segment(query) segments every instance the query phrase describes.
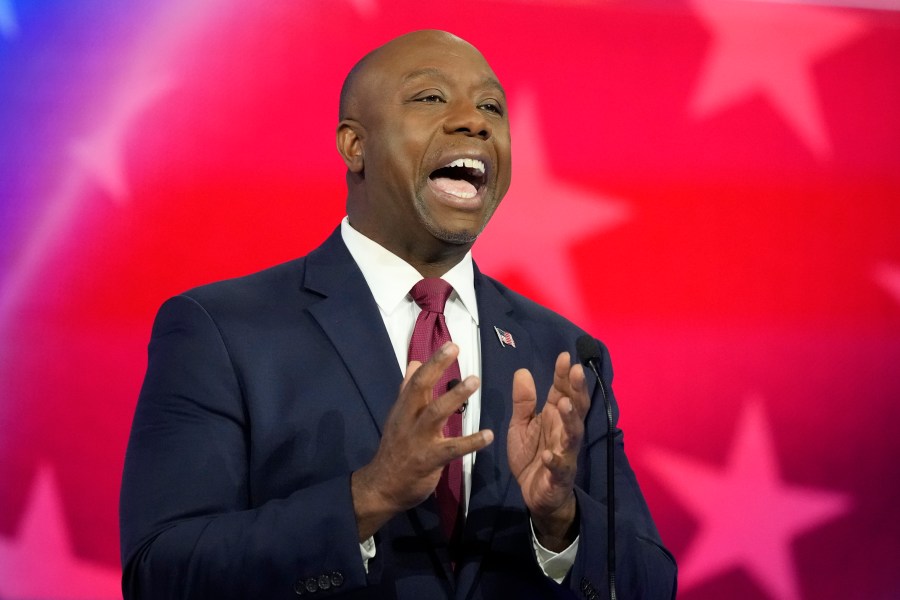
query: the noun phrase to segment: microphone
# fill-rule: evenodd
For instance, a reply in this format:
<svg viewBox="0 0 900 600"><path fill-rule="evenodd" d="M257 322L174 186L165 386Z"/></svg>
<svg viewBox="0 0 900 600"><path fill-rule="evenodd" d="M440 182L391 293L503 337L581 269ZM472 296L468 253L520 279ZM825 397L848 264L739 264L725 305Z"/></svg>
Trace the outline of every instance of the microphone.
<svg viewBox="0 0 900 600"><path fill-rule="evenodd" d="M596 339L589 335L585 334L576 339L576 351L580 362L584 365L589 367L595 374L598 380L602 383L602 379L600 373L602 366L602 357L599 345Z"/></svg>
<svg viewBox="0 0 900 600"><path fill-rule="evenodd" d="M615 511L614 470L614 428L612 408L606 390L606 386L602 376L602 355L598 341L590 335L585 334L576 339L576 351L580 362L595 374L602 395L607 416L607 487L608 503L607 507L608 533L608 568L610 600L616 600L615 579L615 568L616 564L615 549Z"/></svg>

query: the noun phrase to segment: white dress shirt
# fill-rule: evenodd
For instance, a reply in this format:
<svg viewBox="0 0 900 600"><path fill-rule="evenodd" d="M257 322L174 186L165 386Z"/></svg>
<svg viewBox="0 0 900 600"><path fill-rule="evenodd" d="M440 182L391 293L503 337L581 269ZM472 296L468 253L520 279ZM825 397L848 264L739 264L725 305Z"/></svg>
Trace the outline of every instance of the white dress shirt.
<svg viewBox="0 0 900 600"><path fill-rule="evenodd" d="M410 290L423 277L417 270L397 256L354 229L346 216L341 223L342 238L352 257L359 267L372 293L391 341L401 373L405 373L408 361L408 347L420 308L409 295ZM445 305L444 315L452 339L459 347L458 362L462 379L472 375L481 376L481 365L478 310L474 284L472 253L468 252L459 263L441 277L454 288ZM533 532L533 542L538 561L547 576L560 582L574 562L578 540L560 554L542 548ZM468 398L468 405L463 414L463 436L475 433L480 428L481 396L479 388ZM463 456L463 470L465 505L467 511L475 453ZM367 569L368 560L374 557L376 552L374 540L370 538L361 544L361 552Z"/></svg>

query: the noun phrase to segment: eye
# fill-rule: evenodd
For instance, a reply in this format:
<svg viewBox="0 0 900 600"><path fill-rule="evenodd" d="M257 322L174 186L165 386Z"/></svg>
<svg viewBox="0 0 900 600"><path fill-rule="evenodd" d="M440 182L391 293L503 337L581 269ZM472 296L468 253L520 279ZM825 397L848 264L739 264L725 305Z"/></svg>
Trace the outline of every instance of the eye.
<svg viewBox="0 0 900 600"><path fill-rule="evenodd" d="M503 114L503 110L501 106L497 103L492 101L488 101L483 103L479 105L479 108L487 111L495 113L502 116Z"/></svg>
<svg viewBox="0 0 900 600"><path fill-rule="evenodd" d="M414 101L418 102L431 103L441 103L445 102L442 96L436 93L427 93L422 95L415 98Z"/></svg>

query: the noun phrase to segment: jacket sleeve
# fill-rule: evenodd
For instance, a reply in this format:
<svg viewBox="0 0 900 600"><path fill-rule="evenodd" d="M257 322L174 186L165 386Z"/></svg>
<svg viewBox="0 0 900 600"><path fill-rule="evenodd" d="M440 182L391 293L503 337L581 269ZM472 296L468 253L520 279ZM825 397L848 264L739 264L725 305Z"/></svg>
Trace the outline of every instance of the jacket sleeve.
<svg viewBox="0 0 900 600"><path fill-rule="evenodd" d="M120 518L124 598L129 599L174 598L294 598L307 591L322 599L365 586L366 576L361 558L350 489L350 474L329 479L256 506L251 501L249 418L240 377L218 328L206 310L192 298L181 295L166 302L157 314L149 347L148 367L136 410L126 456L120 502Z"/></svg>
<svg viewBox="0 0 900 600"><path fill-rule="evenodd" d="M615 428L614 452L616 549L616 589L619 600L671 600L675 598L677 573L674 557L664 548L634 474L625 455L622 430ZM580 520L580 538L578 552L567 582L576 597L589 599L609 598L607 562L608 529L606 468L608 423L600 386L596 386L586 424L585 438L576 491ZM612 370L608 350L602 344L603 378L608 386L612 380ZM612 390L607 388L615 423L618 419L618 410Z"/></svg>

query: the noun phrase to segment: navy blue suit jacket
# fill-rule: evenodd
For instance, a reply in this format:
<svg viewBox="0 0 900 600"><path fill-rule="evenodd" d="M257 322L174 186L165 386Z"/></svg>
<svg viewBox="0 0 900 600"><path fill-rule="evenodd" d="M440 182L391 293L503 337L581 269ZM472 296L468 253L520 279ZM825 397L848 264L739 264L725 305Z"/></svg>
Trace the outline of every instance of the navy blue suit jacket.
<svg viewBox="0 0 900 600"><path fill-rule="evenodd" d="M376 305L362 275L336 230L322 246L303 258L246 277L205 286L166 301L153 326L147 373L135 414L124 470L121 500L123 590L126 598L279 598L316 597L416 599L606 597L605 414L601 396L593 397L580 456L576 490L580 522L580 545L575 563L562 586L543 575L534 558L528 514L506 458L506 433L511 414L511 389L514 370L525 366L533 372L542 404L559 351L574 351L574 341L583 332L569 322L476 271L475 282L481 325L482 387L481 427L493 429L496 441L476 455L461 557L453 573L435 507L430 500L390 520L376 535L377 554L364 571L350 491L350 474L371 460L379 444L381 428L398 393L402 375ZM676 564L662 544L624 453L619 431L616 456L617 532L617 587L620 599L674 597ZM513 334L515 348L500 345L494 325ZM604 368L607 381L613 377L604 347Z"/></svg>

